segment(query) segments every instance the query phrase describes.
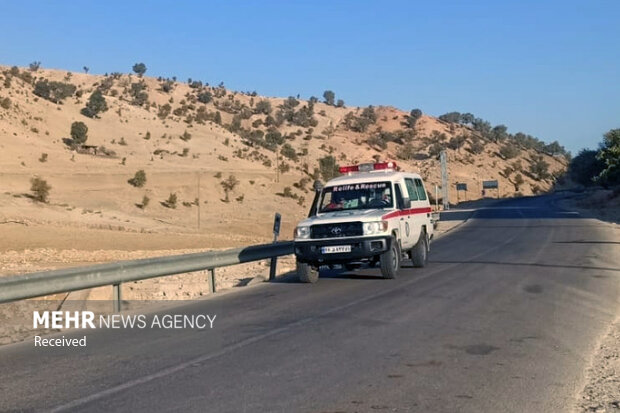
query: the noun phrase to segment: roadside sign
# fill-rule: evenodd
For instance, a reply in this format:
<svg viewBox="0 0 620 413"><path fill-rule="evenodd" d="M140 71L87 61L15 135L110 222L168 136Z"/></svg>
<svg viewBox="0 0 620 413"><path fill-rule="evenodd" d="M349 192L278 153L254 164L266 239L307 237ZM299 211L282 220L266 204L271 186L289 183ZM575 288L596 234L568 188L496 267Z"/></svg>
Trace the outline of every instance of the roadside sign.
<svg viewBox="0 0 620 413"><path fill-rule="evenodd" d="M498 187L498 182L497 180L494 180L490 181L483 181L482 183L483 189L497 189Z"/></svg>
<svg viewBox="0 0 620 413"><path fill-rule="evenodd" d="M467 191L467 184L465 183L457 183L456 186L457 191Z"/></svg>
<svg viewBox="0 0 620 413"><path fill-rule="evenodd" d="M277 213L276 212L275 216L273 229L274 237L278 237L280 232L281 216L281 214Z"/></svg>

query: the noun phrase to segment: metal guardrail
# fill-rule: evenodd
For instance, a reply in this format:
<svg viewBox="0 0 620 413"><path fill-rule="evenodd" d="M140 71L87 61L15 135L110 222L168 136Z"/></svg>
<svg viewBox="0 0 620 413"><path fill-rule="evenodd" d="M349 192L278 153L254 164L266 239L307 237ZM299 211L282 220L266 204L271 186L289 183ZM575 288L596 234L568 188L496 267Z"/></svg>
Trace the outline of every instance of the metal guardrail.
<svg viewBox="0 0 620 413"><path fill-rule="evenodd" d="M293 254L294 250L294 241L286 241L269 244L251 246L221 251L217 251L116 262L85 267L63 269L5 277L0 277L0 303L8 302L60 293L110 285L114 286L115 308L120 311L121 292L120 285L123 283L158 277L206 270L210 270L210 286L211 292L215 292L215 268L233 265ZM275 276L275 260L272 260L272 268L270 272L270 280Z"/></svg>

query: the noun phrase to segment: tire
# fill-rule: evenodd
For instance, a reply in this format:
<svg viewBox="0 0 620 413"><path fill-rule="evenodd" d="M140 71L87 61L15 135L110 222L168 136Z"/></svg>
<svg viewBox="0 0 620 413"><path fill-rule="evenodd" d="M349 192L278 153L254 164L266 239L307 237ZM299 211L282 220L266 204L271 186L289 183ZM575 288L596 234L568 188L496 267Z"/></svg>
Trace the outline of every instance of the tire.
<svg viewBox="0 0 620 413"><path fill-rule="evenodd" d="M300 282L305 283L316 283L319 278L319 270L312 268L312 266L306 263L297 262L297 275Z"/></svg>
<svg viewBox="0 0 620 413"><path fill-rule="evenodd" d="M347 271L351 272L358 268L357 266L353 264L348 263L343 265L346 270Z"/></svg>
<svg viewBox="0 0 620 413"><path fill-rule="evenodd" d="M428 252L429 250L428 237L425 231L422 231L418 241L412 249L410 253L413 266L418 268L425 267L428 261Z"/></svg>
<svg viewBox="0 0 620 413"><path fill-rule="evenodd" d="M401 254L398 242L393 236L390 243L390 248L380 256L380 261L381 273L384 279L394 279L397 275L397 273L400 267Z"/></svg>

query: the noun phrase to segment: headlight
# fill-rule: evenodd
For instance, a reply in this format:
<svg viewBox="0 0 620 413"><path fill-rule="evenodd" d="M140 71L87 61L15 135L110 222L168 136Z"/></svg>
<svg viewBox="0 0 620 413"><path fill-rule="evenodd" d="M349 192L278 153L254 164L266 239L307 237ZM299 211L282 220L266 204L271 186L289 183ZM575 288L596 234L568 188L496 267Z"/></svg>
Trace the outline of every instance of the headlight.
<svg viewBox="0 0 620 413"><path fill-rule="evenodd" d="M368 222L363 224L363 231L364 235L369 235L381 233L386 231L388 227L388 225L387 221L377 221L375 222Z"/></svg>
<svg viewBox="0 0 620 413"><path fill-rule="evenodd" d="M308 226L298 226L295 231L295 238L300 239L306 239L310 238L310 227Z"/></svg>

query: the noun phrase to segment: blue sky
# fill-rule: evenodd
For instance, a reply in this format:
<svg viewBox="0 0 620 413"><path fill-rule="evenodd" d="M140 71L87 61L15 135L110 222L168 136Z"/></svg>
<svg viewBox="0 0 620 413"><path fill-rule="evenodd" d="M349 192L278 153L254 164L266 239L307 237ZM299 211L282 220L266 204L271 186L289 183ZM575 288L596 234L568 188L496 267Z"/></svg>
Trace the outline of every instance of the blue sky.
<svg viewBox="0 0 620 413"><path fill-rule="evenodd" d="M37 59L45 67L79 70L86 64L94 73L129 72L134 62L144 62L148 68L147 75L198 79L212 83L222 82L236 90L255 90L267 96L321 96L324 89L331 89L349 105L391 105L407 110L418 108L433 116L451 111L470 112L495 124L504 123L512 133L522 131L548 141L558 140L575 154L581 147L596 147L605 131L620 126L620 1L393 1L247 1L162 2L108 1L93 2L45 1L3 1L0 10L0 25L3 36L0 47L0 64L24 66Z"/></svg>

